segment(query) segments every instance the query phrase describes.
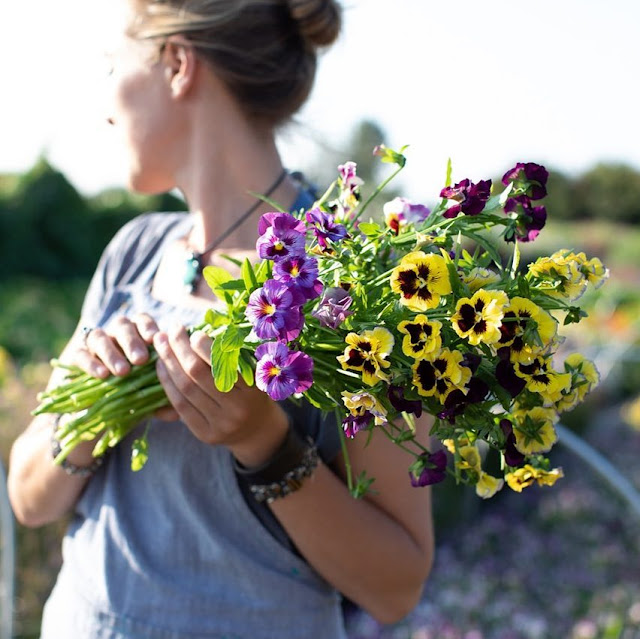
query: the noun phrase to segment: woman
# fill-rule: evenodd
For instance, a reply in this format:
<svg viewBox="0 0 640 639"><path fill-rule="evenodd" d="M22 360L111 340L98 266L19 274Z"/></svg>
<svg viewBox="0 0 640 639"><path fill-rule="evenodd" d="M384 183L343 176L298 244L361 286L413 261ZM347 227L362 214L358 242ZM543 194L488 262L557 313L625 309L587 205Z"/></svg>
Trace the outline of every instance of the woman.
<svg viewBox="0 0 640 639"><path fill-rule="evenodd" d="M244 256L255 245L257 216L269 209L250 194L269 191L270 197L295 209L310 206L312 198L283 169L274 141L274 131L300 107L312 87L317 47L331 43L339 31L339 8L330 0L129 0L121 40L113 55L113 104L109 121L121 134L128 150L130 188L149 194L180 188L188 203L190 214L146 214L126 225L106 249L87 294L78 328L61 357L98 377L127 374L131 365L146 362L149 343L160 353L156 371L173 407L154 418L149 433L150 459L140 474L131 473L127 441L115 449L100 466L91 458L91 441L73 450L64 469L52 463L51 439L55 424L51 415L38 416L17 440L10 456L9 491L18 521L34 527L74 513L63 546L63 566L43 616L42 638L98 638L343 637L339 592L385 623L402 618L417 602L432 563L433 537L428 491L409 487L406 455L378 434L365 448L365 437L347 441L354 473L364 470L376 478L374 495L355 501L345 487L345 468L335 440L335 425L323 425L313 409L296 410L240 383L226 395L215 390L209 367L210 340L199 332L189 337L183 326L195 324L215 301L200 277L202 264L229 266L220 253ZM292 470L304 477L283 496L272 492ZM259 492L270 499L257 502Z"/></svg>

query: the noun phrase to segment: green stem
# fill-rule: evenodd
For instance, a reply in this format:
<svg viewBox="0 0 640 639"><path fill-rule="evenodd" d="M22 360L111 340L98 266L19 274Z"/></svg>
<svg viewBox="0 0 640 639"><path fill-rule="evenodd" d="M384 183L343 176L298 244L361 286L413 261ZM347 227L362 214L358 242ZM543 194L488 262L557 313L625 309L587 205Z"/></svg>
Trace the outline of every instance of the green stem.
<svg viewBox="0 0 640 639"><path fill-rule="evenodd" d="M374 191L365 202L358 210L352 219L352 223L359 219L359 218L364 212L370 204L391 181L401 172L404 167L399 165L394 172L387 178L383 182L378 185Z"/></svg>
<svg viewBox="0 0 640 639"><path fill-rule="evenodd" d="M346 444L346 438L342 424L342 417L339 411L335 410L336 423L339 433L341 448L346 472L348 489L351 495L354 495L352 468L348 451Z"/></svg>

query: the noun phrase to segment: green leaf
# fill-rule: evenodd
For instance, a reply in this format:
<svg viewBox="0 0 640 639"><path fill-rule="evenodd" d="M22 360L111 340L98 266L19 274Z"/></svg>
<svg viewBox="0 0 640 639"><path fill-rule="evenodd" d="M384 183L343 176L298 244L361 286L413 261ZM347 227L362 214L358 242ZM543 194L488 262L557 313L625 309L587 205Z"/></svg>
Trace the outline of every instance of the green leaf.
<svg viewBox="0 0 640 639"><path fill-rule="evenodd" d="M217 297L222 298L226 298L222 285L229 281L233 281L234 279L228 271L220 267L212 266L208 266L203 269L203 276L206 282Z"/></svg>
<svg viewBox="0 0 640 639"><path fill-rule="evenodd" d="M382 230L380 226L376 223L370 222L363 222L358 225L359 230L363 233L368 237L376 237L381 234Z"/></svg>
<svg viewBox="0 0 640 639"><path fill-rule="evenodd" d="M270 278L271 274L271 260L263 260L254 271L259 285L263 285L266 280Z"/></svg>
<svg viewBox="0 0 640 639"><path fill-rule="evenodd" d="M497 250L493 245L491 241L474 232L465 229L463 232L464 236L472 240L478 244L485 249L485 250L490 256L492 260L496 265L501 266L502 260Z"/></svg>
<svg viewBox="0 0 640 639"><path fill-rule="evenodd" d="M241 272L245 285L247 291L251 292L260 287L251 263L249 259L245 258L244 263L243 261Z"/></svg>
<svg viewBox="0 0 640 639"><path fill-rule="evenodd" d="M451 158L448 158L446 172L445 183L445 187L447 187L451 185L452 181L452 163Z"/></svg>
<svg viewBox="0 0 640 639"><path fill-rule="evenodd" d="M142 436L133 441L131 451L131 470L137 472L143 468L148 459L148 425Z"/></svg>
<svg viewBox="0 0 640 639"><path fill-rule="evenodd" d="M234 279L226 282L221 283L219 287L222 291L246 291L245 283L243 279Z"/></svg>
<svg viewBox="0 0 640 639"><path fill-rule="evenodd" d="M240 350L239 365L240 374L245 382L249 387L253 386L255 382L253 363L250 358L252 358L247 349Z"/></svg>
<svg viewBox="0 0 640 639"><path fill-rule="evenodd" d="M238 367L240 352L240 348L227 350L223 350L223 340L219 337L213 341L211 352L211 368L216 388L221 392L228 392L233 388L238 379Z"/></svg>
<svg viewBox="0 0 640 639"><path fill-rule="evenodd" d="M452 262L448 262L447 267L449 275L449 279L452 289L453 294L457 298L464 297L465 293L463 287L463 285L458 272L455 266Z"/></svg>
<svg viewBox="0 0 640 639"><path fill-rule="evenodd" d="M240 329L231 323L224 332L217 336L215 341L219 343L220 352L229 352L240 349L244 345L244 340L250 331L250 329Z"/></svg>
<svg viewBox="0 0 640 639"><path fill-rule="evenodd" d="M216 328L221 326L230 322L230 318L225 314L220 312L213 309L208 309L205 314L204 321L212 328Z"/></svg>
<svg viewBox="0 0 640 639"><path fill-rule="evenodd" d="M568 310L567 314L564 320L563 324L566 325L573 323L578 323L584 318L588 317L587 313L579 307L571 306Z"/></svg>

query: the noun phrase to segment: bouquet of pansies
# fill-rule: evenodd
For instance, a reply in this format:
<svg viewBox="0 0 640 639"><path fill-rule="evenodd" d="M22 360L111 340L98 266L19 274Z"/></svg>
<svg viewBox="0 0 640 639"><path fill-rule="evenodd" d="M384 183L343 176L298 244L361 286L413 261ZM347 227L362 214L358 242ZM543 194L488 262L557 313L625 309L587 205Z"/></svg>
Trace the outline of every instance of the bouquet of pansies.
<svg viewBox="0 0 640 639"><path fill-rule="evenodd" d="M599 259L566 249L521 266L519 242L533 242L545 224L546 169L534 163L519 163L504 174L502 192L493 194L491 180L452 182L450 163L444 188L433 210L399 197L385 203L379 221L362 217L405 164L404 154L381 146L373 152L397 168L364 203L359 196L362 182L352 161L339 167L339 176L311 210L291 213L276 210L261 217L258 228L258 265L245 260L238 280L219 267L206 267L203 276L227 310L208 310L201 327L213 337L211 368L217 388L228 392L241 377L278 400L304 398L323 411L334 412L343 438L367 437L367 431L377 428L408 453L409 478L414 487L437 483L450 473L460 482L473 485L479 497L490 498L506 483L518 493L529 484L553 485L562 474L546 457L557 438L554 426L562 413L575 407L599 381L595 365L576 352L553 362L562 339L559 326L578 321L587 314L575 303L589 286L599 287L609 274ZM63 458L78 441L103 434L94 451L98 456L119 442L142 418L168 402L155 376L152 360L126 377L98 381L72 369L68 383L42 396L38 412L83 412L58 428ZM417 440L415 418L426 412L434 417L429 449ZM362 476L348 481L353 494L362 495L373 479ZM146 455L144 438L134 445L134 468L142 465ZM493 456L494 471L488 472L489 450Z"/></svg>

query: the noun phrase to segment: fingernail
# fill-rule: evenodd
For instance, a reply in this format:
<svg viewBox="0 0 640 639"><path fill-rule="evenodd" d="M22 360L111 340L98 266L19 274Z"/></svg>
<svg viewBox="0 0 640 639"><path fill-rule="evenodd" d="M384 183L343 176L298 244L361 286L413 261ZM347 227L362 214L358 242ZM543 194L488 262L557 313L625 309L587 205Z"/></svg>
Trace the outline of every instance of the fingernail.
<svg viewBox="0 0 640 639"><path fill-rule="evenodd" d="M98 365L94 367L95 375L100 376L104 376L108 374L108 369L102 365Z"/></svg>
<svg viewBox="0 0 640 639"><path fill-rule="evenodd" d="M122 374L128 373L129 367L126 363L122 362L117 362L115 365L115 369L117 373Z"/></svg>
<svg viewBox="0 0 640 639"><path fill-rule="evenodd" d="M139 348L134 348L131 354L133 359L137 360L141 360L145 357L146 353L147 352Z"/></svg>

